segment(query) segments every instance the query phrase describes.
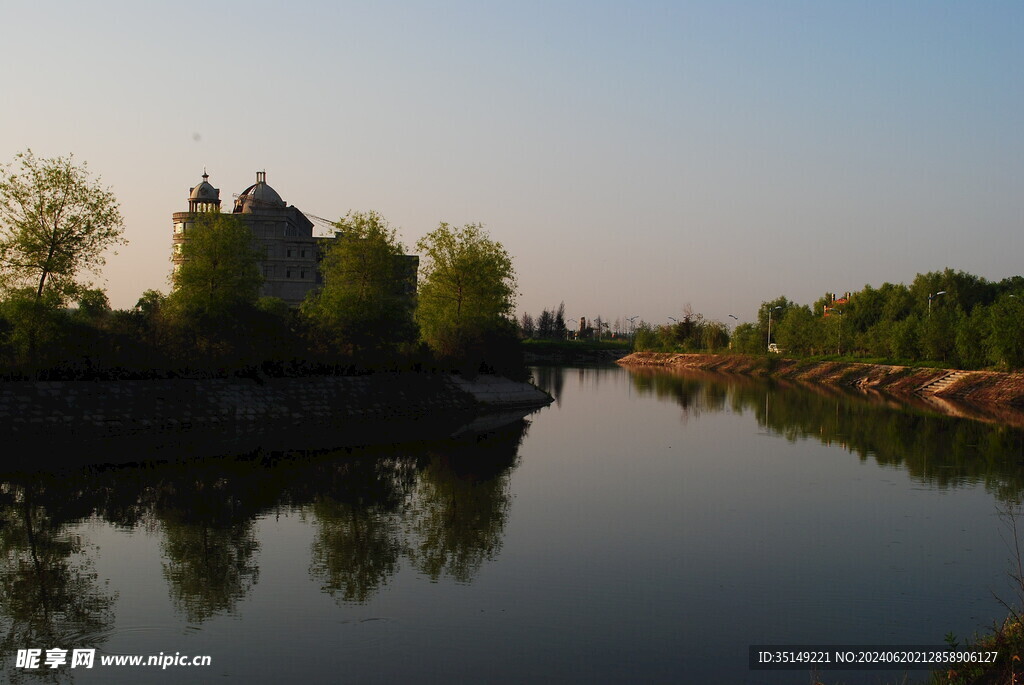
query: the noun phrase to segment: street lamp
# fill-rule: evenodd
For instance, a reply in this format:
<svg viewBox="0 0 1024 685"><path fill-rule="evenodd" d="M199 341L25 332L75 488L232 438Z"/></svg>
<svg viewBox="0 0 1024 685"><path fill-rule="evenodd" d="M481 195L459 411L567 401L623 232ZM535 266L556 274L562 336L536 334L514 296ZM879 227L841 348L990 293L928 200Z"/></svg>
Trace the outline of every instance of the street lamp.
<svg viewBox="0 0 1024 685"><path fill-rule="evenodd" d="M634 334L635 330L635 320L640 317L636 315L632 317L627 317L627 319L630 323L630 337L632 338Z"/></svg>
<svg viewBox="0 0 1024 685"><path fill-rule="evenodd" d="M678 320L673 317L669 316L668 318L670 321L674 321L674 322L678 323Z"/></svg>
<svg viewBox="0 0 1024 685"><path fill-rule="evenodd" d="M946 291L940 291L933 294L929 294L928 299L928 316L930 317L932 305L933 298L942 295L946 294Z"/></svg>
<svg viewBox="0 0 1024 685"><path fill-rule="evenodd" d="M770 347L771 344L771 332L772 312L775 310L782 309L782 305L769 308L768 326L767 342Z"/></svg>

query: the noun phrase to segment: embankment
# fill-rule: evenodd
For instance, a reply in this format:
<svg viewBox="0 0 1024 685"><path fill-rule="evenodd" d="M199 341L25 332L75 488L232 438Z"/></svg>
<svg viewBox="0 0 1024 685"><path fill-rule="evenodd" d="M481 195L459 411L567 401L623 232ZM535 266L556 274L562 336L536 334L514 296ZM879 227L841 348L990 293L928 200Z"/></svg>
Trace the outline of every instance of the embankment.
<svg viewBox="0 0 1024 685"><path fill-rule="evenodd" d="M441 438L494 423L495 416L509 422L551 402L551 396L531 385L483 375L472 379L440 374L385 373L361 376L248 379L193 379L110 381L0 382L0 439L6 447L1 468L18 468L40 464L125 463L145 458L174 458L245 452L257 449L282 450L323 448Z"/></svg>
<svg viewBox="0 0 1024 685"><path fill-rule="evenodd" d="M815 362L774 357L735 355L633 353L617 363L628 366L657 366L698 369L719 372L778 378L802 382L845 386L878 391L893 395L955 400L975 404L1024 406L1024 373L1008 373L925 368L887 365L819 361Z"/></svg>

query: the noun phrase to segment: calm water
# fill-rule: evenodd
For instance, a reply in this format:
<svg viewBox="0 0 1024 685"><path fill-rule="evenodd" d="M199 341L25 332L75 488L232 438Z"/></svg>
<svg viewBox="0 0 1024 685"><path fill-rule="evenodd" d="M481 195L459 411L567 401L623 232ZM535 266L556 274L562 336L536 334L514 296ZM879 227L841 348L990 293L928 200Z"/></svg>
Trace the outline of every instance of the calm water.
<svg viewBox="0 0 1024 685"><path fill-rule="evenodd" d="M6 558L0 581L0 680L79 682L588 682L804 683L807 672L752 672L747 669L747 645L769 643L940 644L948 631L967 636L1006 614L992 593L1011 601L1005 508L1024 491L1024 441L1017 430L896 409L864 398L704 377L605 369L543 368L534 376L558 401L520 423L485 438L316 453L270 454L62 474L7 474L0 478L0 545ZM40 676L16 667L16 650L95 647L98 654L210 654L211 667L57 669ZM831 672L824 682L875 683L883 677L873 672Z"/></svg>

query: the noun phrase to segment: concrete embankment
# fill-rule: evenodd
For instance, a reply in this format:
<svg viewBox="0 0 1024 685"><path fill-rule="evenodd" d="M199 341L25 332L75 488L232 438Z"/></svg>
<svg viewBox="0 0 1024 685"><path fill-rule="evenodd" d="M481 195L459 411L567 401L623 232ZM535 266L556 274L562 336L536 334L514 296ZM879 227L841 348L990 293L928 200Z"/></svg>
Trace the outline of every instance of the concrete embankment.
<svg viewBox="0 0 1024 685"><path fill-rule="evenodd" d="M254 449L309 449L439 438L463 432L483 417L506 416L513 420L551 402L550 396L532 385L484 375L473 379L438 374L386 373L361 376L251 379L186 379L115 381L0 382L0 439L6 444L4 464L9 467L37 461L96 462L114 463L139 460L132 451L171 458L250 451Z"/></svg>
<svg viewBox="0 0 1024 685"><path fill-rule="evenodd" d="M896 395L956 400L979 404L1024 406L1024 373L1008 373L837 362L814 362L773 357L760 357L740 355L676 354L660 353L633 353L617 362L627 366L657 366L700 369L710 371L779 378L801 382L839 385L883 392Z"/></svg>

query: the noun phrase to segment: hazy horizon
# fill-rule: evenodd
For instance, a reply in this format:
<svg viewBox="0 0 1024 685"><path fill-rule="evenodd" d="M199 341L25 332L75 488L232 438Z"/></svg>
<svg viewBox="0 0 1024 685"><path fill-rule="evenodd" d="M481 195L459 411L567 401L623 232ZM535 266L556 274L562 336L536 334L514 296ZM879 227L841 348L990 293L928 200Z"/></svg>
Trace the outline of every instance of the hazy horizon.
<svg viewBox="0 0 1024 685"><path fill-rule="evenodd" d="M73 154L117 194L131 243L109 257L101 281L115 307L131 307L146 288L168 290L173 212L186 210L188 192L206 169L225 206L261 172L286 201L311 214L335 220L350 210L379 210L398 230L407 249L441 222L479 222L511 252L519 275L518 311L534 314L564 301L569 318L634 316L659 324L688 305L709 318L753 320L759 303L782 295L809 304L826 291L851 291L950 267L995 280L1021 274L1024 162L1024 5L1017 3L641 3L391 3L369 6L303 2L287 7L257 2L179 7L111 2L51 7L18 2L5 6L5 124L0 130L0 163L29 147L40 157Z"/></svg>

